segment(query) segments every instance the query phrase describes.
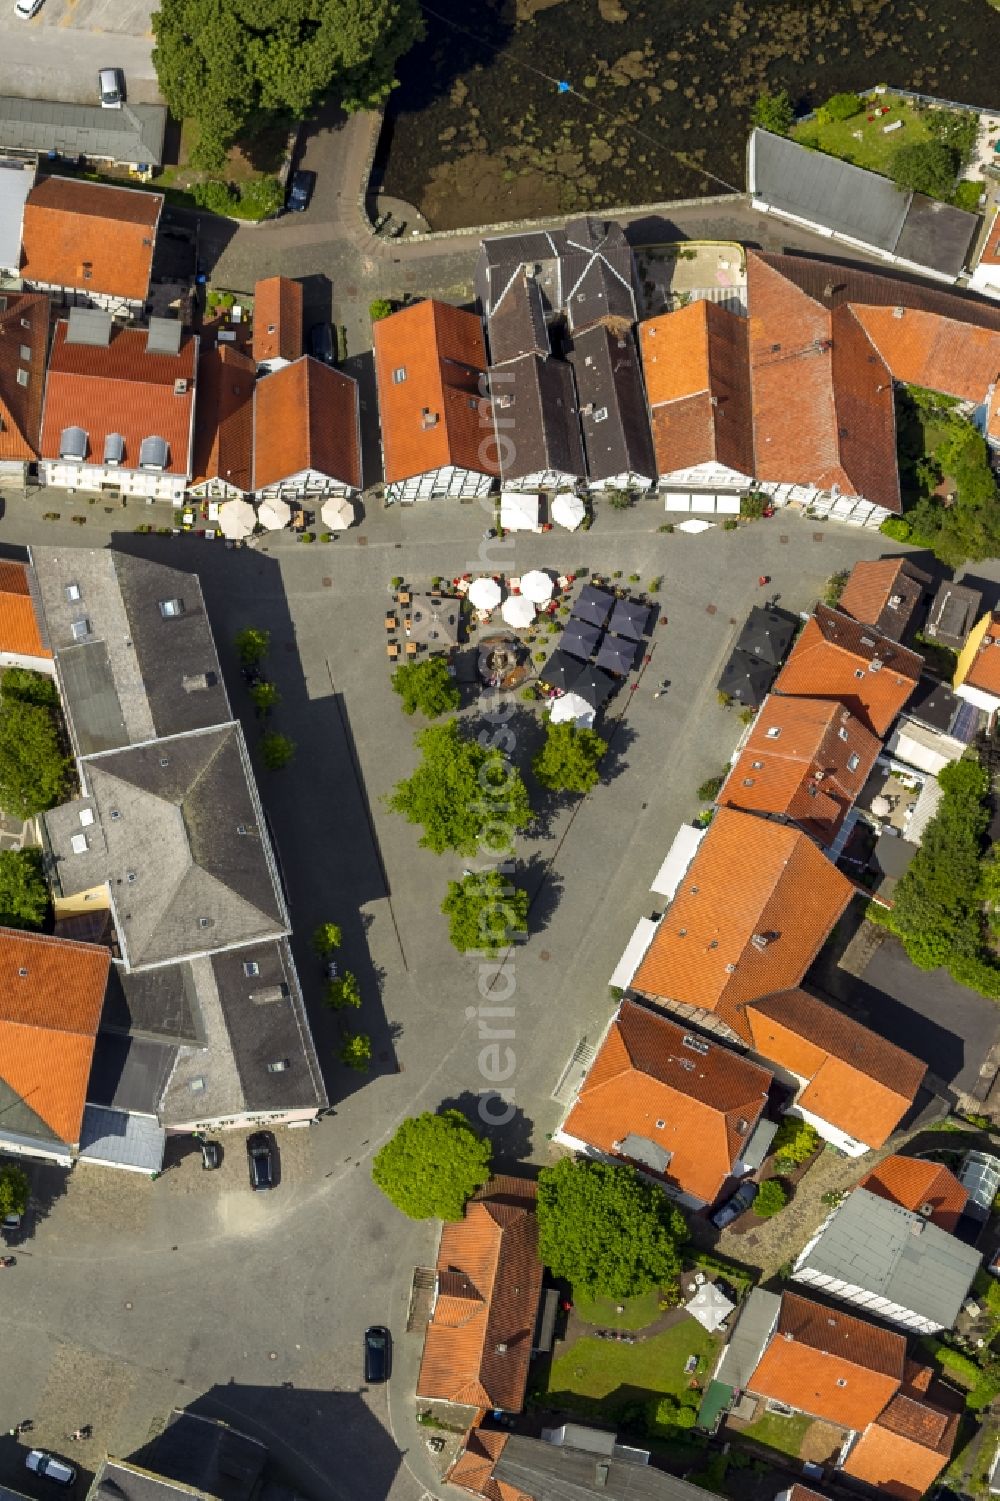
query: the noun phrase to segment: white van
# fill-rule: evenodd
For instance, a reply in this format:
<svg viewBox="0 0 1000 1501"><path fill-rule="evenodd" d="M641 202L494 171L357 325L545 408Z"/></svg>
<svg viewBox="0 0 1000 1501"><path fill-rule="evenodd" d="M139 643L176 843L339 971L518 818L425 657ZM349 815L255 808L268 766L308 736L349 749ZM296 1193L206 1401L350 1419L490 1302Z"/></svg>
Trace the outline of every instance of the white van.
<svg viewBox="0 0 1000 1501"><path fill-rule="evenodd" d="M35 1449L26 1454L25 1464L27 1468L40 1476L63 1486L71 1486L75 1484L77 1476L76 1468L64 1460L45 1451Z"/></svg>

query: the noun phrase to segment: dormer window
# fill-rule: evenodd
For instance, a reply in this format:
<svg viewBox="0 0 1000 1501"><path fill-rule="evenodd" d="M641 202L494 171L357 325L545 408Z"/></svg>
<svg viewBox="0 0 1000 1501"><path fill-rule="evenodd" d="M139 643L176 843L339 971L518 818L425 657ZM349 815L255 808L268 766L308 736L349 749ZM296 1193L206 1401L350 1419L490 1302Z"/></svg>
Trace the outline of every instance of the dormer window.
<svg viewBox="0 0 1000 1501"><path fill-rule="evenodd" d="M771 726L767 728L766 733L767 738L775 739L779 738L781 731L781 726Z"/></svg>

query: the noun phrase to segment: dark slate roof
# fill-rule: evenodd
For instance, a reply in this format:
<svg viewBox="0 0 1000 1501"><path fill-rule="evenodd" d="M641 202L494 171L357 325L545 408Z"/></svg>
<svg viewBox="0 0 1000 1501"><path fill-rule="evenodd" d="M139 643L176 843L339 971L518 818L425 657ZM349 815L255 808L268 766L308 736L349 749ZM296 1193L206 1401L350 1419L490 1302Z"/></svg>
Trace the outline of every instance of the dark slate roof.
<svg viewBox="0 0 1000 1501"><path fill-rule="evenodd" d="M545 268L540 285L550 307L557 310L559 306L558 245L555 235L545 231L533 232L485 238L481 243L474 274L474 283L479 310L488 318L507 287L522 265L540 266Z"/></svg>
<svg viewBox="0 0 1000 1501"><path fill-rule="evenodd" d="M965 266L970 246L979 229L980 216L914 192L895 249L895 254L901 258L957 278Z"/></svg>
<svg viewBox="0 0 1000 1501"><path fill-rule="evenodd" d="M948 733L957 714L965 701L952 691L949 686L927 676L922 676L917 683L913 694L906 707L906 717L911 718L941 733Z"/></svg>
<svg viewBox="0 0 1000 1501"><path fill-rule="evenodd" d="M510 1434L493 1471L494 1479L516 1488L517 1492L536 1501L586 1501L600 1496L610 1501L703 1501L704 1492L694 1485L652 1466L518 1434Z"/></svg>
<svg viewBox="0 0 1000 1501"><path fill-rule="evenodd" d="M112 965L101 1021L101 1031L143 1039L198 1043L203 1037L195 991L188 966L170 965L153 970L129 973L119 965Z"/></svg>
<svg viewBox="0 0 1000 1501"><path fill-rule="evenodd" d="M198 575L121 553L115 553L115 568L131 631L131 637L158 735L169 735L220 724L232 717ZM176 599L182 602L182 614L164 618L159 603Z"/></svg>
<svg viewBox="0 0 1000 1501"><path fill-rule="evenodd" d="M554 358L529 355L504 366L500 400L496 404L498 421L502 421L509 441L501 446L502 481L506 483L539 472L550 470L581 479L586 471L572 373L568 365Z"/></svg>
<svg viewBox="0 0 1000 1501"><path fill-rule="evenodd" d="M644 389L634 337L629 329L614 332L602 323L575 335L569 359L575 375L588 476L593 481L607 480L629 472L655 481L657 472Z"/></svg>
<svg viewBox="0 0 1000 1501"><path fill-rule="evenodd" d="M0 100L0 148L36 153L43 157L52 149L69 158L81 155L96 159L109 159L117 163L159 165L162 160L167 111L163 106L131 103L127 109L106 110L97 105L80 105L50 100L3 96Z"/></svg>
<svg viewBox="0 0 1000 1501"><path fill-rule="evenodd" d="M211 964L247 1110L265 1111L322 1106L326 1101L295 971L286 942L251 945L237 952L213 955ZM251 979L246 976L245 965L249 960L257 964L259 973ZM267 1065L285 1061L289 1067L273 1073Z"/></svg>
<svg viewBox="0 0 1000 1501"><path fill-rule="evenodd" d="M489 317L520 266L532 265L543 303L548 311L567 314L571 327L582 329L604 317L615 316L634 322L637 317L632 253L622 228L616 223L589 216L570 221L565 229L487 238L482 240L474 278L479 309Z"/></svg>
<svg viewBox="0 0 1000 1501"><path fill-rule="evenodd" d="M752 132L748 148L748 190L775 209L791 213L836 232L845 234L893 254L904 223L912 194L899 190L891 180L816 150L799 145L791 139L757 128Z"/></svg>
<svg viewBox="0 0 1000 1501"><path fill-rule="evenodd" d="M178 1054L178 1046L162 1042L101 1032L96 1041L87 1093L87 1103L155 1116Z"/></svg>
<svg viewBox="0 0 1000 1501"><path fill-rule="evenodd" d="M930 608L924 630L928 637L956 650L961 650L971 629L980 616L982 609L982 594L979 590L951 581L944 581L940 586Z"/></svg>
<svg viewBox="0 0 1000 1501"><path fill-rule="evenodd" d="M735 649L774 667L781 665L794 638L798 624L795 617L777 609L754 606L751 610L737 640Z"/></svg>
<svg viewBox="0 0 1000 1501"><path fill-rule="evenodd" d="M488 333L491 364L496 366L526 354L546 355L551 352L541 291L536 278L527 276L523 269L511 279L496 305L488 321Z"/></svg>

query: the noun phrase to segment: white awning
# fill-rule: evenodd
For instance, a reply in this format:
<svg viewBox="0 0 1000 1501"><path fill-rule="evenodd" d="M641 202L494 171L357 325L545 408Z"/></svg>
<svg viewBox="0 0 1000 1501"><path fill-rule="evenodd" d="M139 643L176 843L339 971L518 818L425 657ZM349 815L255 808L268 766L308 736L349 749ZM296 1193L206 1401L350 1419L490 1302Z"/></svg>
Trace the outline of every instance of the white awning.
<svg viewBox="0 0 1000 1501"><path fill-rule="evenodd" d="M631 982L652 940L657 924L649 918L642 917L639 921L630 939L622 956L609 981L610 986L625 989Z"/></svg>
<svg viewBox="0 0 1000 1501"><path fill-rule="evenodd" d="M500 503L500 524L503 529L514 531L521 530L539 531L539 496L535 494L527 494L512 491L502 493Z"/></svg>
<svg viewBox="0 0 1000 1501"><path fill-rule="evenodd" d="M692 861L706 831L687 824L681 826L650 888L651 891L668 899L672 899L682 878Z"/></svg>

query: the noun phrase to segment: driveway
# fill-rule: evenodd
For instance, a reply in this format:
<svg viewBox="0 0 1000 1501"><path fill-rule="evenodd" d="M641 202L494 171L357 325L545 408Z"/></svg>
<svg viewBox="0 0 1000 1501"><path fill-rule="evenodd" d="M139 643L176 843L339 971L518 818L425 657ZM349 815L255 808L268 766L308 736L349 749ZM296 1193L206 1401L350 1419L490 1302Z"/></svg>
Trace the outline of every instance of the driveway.
<svg viewBox="0 0 1000 1501"><path fill-rule="evenodd" d="M158 0L45 0L39 13L29 21L19 20L14 13L13 0L5 0L0 16L0 94L87 104L97 104L97 72L101 67L116 66L124 71L130 101L134 103L162 103L151 59L153 40L150 19Z"/></svg>

